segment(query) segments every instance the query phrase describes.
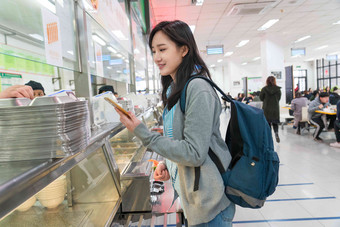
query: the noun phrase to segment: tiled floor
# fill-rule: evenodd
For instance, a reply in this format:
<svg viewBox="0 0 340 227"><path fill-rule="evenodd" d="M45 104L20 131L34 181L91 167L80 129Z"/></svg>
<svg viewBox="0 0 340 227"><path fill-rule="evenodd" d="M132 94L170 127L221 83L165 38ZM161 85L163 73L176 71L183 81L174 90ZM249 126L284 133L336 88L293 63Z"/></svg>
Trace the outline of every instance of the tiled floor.
<svg viewBox="0 0 340 227"><path fill-rule="evenodd" d="M340 149L330 147L329 143L335 141L335 137L334 132L323 132L320 137L324 138L324 143L318 143L312 140L312 132L305 132L300 136L295 134L291 125L286 125L282 131L281 126L279 132L281 143L274 142L275 149L279 155L281 163L279 185L273 195L269 197L263 208L257 210L238 207L235 215L234 222L234 227L266 227L270 226L274 227L315 227L324 226L331 227L340 226ZM227 117L224 112L221 116L221 121Z"/></svg>
<svg viewBox="0 0 340 227"><path fill-rule="evenodd" d="M323 226L330 227L340 227L340 149L330 147L329 143L335 141L335 137L334 132L323 132L320 136L324 139L324 143L318 143L312 140L312 132L305 132L301 135L295 135L291 125L286 125L283 129L279 128L279 134L281 139L281 143L274 142L275 149L279 155L281 163L279 185L273 195L269 197L263 208L259 209L246 209L237 206L236 213L234 219L234 227L319 227ZM221 132L224 137L227 124L228 115L228 111L221 114ZM175 215L169 214L166 219L169 226L175 226ZM155 226L163 226L164 221L164 217L158 217L155 221Z"/></svg>

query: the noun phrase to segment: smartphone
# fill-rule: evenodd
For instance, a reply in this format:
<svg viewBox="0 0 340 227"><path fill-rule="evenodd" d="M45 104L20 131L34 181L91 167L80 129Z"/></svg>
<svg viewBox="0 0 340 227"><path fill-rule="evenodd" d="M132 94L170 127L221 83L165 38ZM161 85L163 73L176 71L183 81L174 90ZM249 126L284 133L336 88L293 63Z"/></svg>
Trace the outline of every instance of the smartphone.
<svg viewBox="0 0 340 227"><path fill-rule="evenodd" d="M107 97L103 98L112 105L118 109L123 113L129 118L130 118L130 117L129 113L118 104L111 99Z"/></svg>

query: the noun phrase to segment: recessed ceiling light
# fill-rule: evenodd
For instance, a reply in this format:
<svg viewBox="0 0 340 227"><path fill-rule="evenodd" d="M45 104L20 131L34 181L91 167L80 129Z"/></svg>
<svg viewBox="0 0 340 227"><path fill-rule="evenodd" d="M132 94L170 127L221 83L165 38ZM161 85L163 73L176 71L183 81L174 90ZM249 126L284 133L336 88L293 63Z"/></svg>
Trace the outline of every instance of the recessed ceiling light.
<svg viewBox="0 0 340 227"><path fill-rule="evenodd" d="M216 66L213 64L209 66L212 67L212 68Z"/></svg>
<svg viewBox="0 0 340 227"><path fill-rule="evenodd" d="M240 65L247 65L249 63L246 62L244 62Z"/></svg>
<svg viewBox="0 0 340 227"><path fill-rule="evenodd" d="M296 43L300 42L307 39L311 37L312 36L309 35L302 37L294 41Z"/></svg>
<svg viewBox="0 0 340 227"><path fill-rule="evenodd" d="M223 59L218 59L217 62L219 63L223 61Z"/></svg>
<svg viewBox="0 0 340 227"><path fill-rule="evenodd" d="M305 61L313 61L314 59L315 58L311 58L304 60Z"/></svg>
<svg viewBox="0 0 340 227"><path fill-rule="evenodd" d="M230 56L234 53L230 51L231 52L227 52L223 55L226 57Z"/></svg>
<svg viewBox="0 0 340 227"><path fill-rule="evenodd" d="M328 47L328 45L324 45L322 46L321 46L317 48L315 48L315 50L319 50L324 49Z"/></svg>
<svg viewBox="0 0 340 227"><path fill-rule="evenodd" d="M262 58L260 57L256 57L252 59L252 61L256 61Z"/></svg>
<svg viewBox="0 0 340 227"><path fill-rule="evenodd" d="M235 46L237 47L241 47L245 45L250 41L248 40L243 40L237 45Z"/></svg>
<svg viewBox="0 0 340 227"><path fill-rule="evenodd" d="M268 21L259 28L256 30L260 31L263 31L269 28L279 21L279 19L272 19Z"/></svg>

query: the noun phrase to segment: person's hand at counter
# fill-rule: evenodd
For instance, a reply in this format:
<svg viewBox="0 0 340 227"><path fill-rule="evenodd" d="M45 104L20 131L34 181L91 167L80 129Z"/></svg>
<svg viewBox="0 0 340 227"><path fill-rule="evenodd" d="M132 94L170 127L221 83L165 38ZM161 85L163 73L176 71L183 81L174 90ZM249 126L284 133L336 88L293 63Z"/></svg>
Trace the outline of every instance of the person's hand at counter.
<svg viewBox="0 0 340 227"><path fill-rule="evenodd" d="M28 98L32 99L34 98L34 94L33 90L31 86L21 85L15 85L8 88L1 92L0 93L0 97L1 99L6 98Z"/></svg>
<svg viewBox="0 0 340 227"><path fill-rule="evenodd" d="M170 176L166 166L165 163L160 162L157 166L154 172L154 180L161 181L166 181L170 179Z"/></svg>
<svg viewBox="0 0 340 227"><path fill-rule="evenodd" d="M129 112L129 117L128 117L122 112L117 108L115 108L115 109L120 116L120 120L125 127L130 131L133 132L134 130L141 122L132 112Z"/></svg>

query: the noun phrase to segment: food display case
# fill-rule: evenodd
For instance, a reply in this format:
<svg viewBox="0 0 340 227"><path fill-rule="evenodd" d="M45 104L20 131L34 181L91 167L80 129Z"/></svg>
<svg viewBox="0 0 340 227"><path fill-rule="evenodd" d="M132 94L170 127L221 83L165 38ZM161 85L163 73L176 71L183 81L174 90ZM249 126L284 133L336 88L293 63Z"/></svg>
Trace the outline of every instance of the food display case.
<svg viewBox="0 0 340 227"><path fill-rule="evenodd" d="M144 212L151 212L150 193L150 182L152 170L152 163L148 159L158 159L157 155L143 147L140 141L120 123L110 123L99 128L91 133L91 138L87 147L80 152L67 157L50 159L0 162L0 226L110 226L114 217L118 213L137 211ZM154 127L157 123L152 107L138 117L150 128Z"/></svg>

